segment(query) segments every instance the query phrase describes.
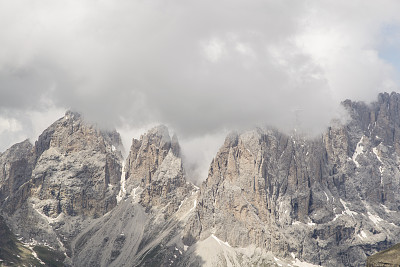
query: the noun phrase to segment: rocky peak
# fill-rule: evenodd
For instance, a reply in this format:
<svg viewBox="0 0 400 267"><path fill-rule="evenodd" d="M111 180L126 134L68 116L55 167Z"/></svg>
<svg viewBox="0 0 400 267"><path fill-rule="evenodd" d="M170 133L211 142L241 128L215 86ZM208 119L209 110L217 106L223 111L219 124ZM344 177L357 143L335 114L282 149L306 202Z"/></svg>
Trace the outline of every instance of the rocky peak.
<svg viewBox="0 0 400 267"><path fill-rule="evenodd" d="M80 120L82 119L82 115L79 113L75 111L69 110L68 109L65 113L64 119L69 120Z"/></svg>
<svg viewBox="0 0 400 267"><path fill-rule="evenodd" d="M204 240L213 235L235 247L245 247L254 244L271 252L277 256L289 259L295 257L304 261L324 266L358 266L365 263L366 256L400 241L397 236L400 228L398 222L400 218L397 212L400 202L400 171L398 167L400 155L398 150L400 130L398 120L399 93L381 94L378 101L368 105L364 103L347 101L342 104L348 109L351 119L344 125L334 124L321 136L311 140L297 135L289 136L274 130L266 130L258 129L240 134L233 133L228 136L210 166L208 177L201 187L195 212L187 224L184 239L187 245L199 240Z"/></svg>
<svg viewBox="0 0 400 267"><path fill-rule="evenodd" d="M167 126L156 126L140 137L141 140L133 139L129 155L126 161L125 171L126 184L128 193L139 188L143 189L141 196L141 203L148 208L167 205L168 209L167 213L169 214L176 210L180 203L186 196L191 187L185 180L185 173L182 164L182 160L180 156L180 149L178 140L175 134L171 139Z"/></svg>
<svg viewBox="0 0 400 267"><path fill-rule="evenodd" d="M2 183L1 193L15 191L3 205L2 209L6 214L11 227L26 240L32 239L40 243L42 239L55 248L61 248L68 251L69 243L85 224L94 218L102 216L116 206L122 170L121 138L116 131L102 131L96 126L85 121L82 116L77 113L67 111L65 116L56 121L41 134L33 147L27 141L11 148L9 159L19 159L12 175L13 179L8 178L8 183ZM44 226L38 231L38 224Z"/></svg>
<svg viewBox="0 0 400 267"><path fill-rule="evenodd" d="M65 209L60 198L66 198L73 197L72 203L67 200L65 204L66 213L71 215L80 213L101 214L106 212L115 205L115 195L118 191L121 172L122 153L118 148L122 147L120 135L116 132L102 131L92 124L86 122L79 113L67 111L64 117L55 122L40 135L36 143L37 163L33 173L34 180L43 179L44 184L34 187L32 192L40 198L56 199L56 206L47 207L51 212L46 214L54 213L58 214ZM64 197L60 195L63 187L70 193L72 185L76 185L80 193ZM107 202L112 201L111 208L107 204L95 200L103 199L106 192L110 193ZM92 198L93 204L86 203L87 197ZM81 203L76 206L75 202ZM67 181L73 183L68 185Z"/></svg>
<svg viewBox="0 0 400 267"><path fill-rule="evenodd" d="M139 140L135 139L132 140L132 145L126 163L126 179L129 179L133 182L138 183L142 186L148 185L157 170L169 152L171 147L171 139L168 130L166 126L157 126L148 131L149 132L141 136Z"/></svg>
<svg viewBox="0 0 400 267"><path fill-rule="evenodd" d="M63 153L67 153L76 152L89 149L104 153L111 150L115 151L116 150L122 148L122 144L120 136L116 131L102 131L95 125L86 122L80 114L75 112L67 111L64 117L55 122L40 135L35 145L37 157L39 157L43 152L51 147L55 148Z"/></svg>
<svg viewBox="0 0 400 267"><path fill-rule="evenodd" d="M121 139L117 132L103 131L87 122L77 113L69 112L43 132L34 147L27 141L16 145L0 155L0 195L1 211L10 227L24 239L48 244L64 252L72 259L69 265L80 266L160 265L207 266L231 265L236 266L265 265L300 266L306 262L323 266L364 266L367 256L400 242L400 111L399 107L400 95L383 93L374 103L368 104L348 100L343 102L350 116L349 121L344 124L334 123L320 136L310 140L296 133L289 135L274 129L257 129L246 132L229 134L210 165L208 176L198 192L186 181L177 136L170 136L167 126L159 126L152 129L138 139L133 139L123 174L120 147Z"/></svg>
<svg viewBox="0 0 400 267"><path fill-rule="evenodd" d="M395 92L389 93L382 93L378 95L378 100L370 104L366 104L363 102L355 102L348 100L344 101L343 103L353 120L349 123L349 127L353 127L352 132L358 135L362 134L371 139L375 146L383 142L386 145L394 145L398 154L400 150L400 94ZM351 141L351 145L354 150L358 141L356 136Z"/></svg>

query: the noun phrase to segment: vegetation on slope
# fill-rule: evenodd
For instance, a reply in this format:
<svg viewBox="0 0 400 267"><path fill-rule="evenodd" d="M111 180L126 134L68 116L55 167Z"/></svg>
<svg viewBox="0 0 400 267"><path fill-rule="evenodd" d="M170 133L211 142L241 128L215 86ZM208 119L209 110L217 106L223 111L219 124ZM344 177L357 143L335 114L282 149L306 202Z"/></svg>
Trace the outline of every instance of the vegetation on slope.
<svg viewBox="0 0 400 267"><path fill-rule="evenodd" d="M0 266L44 266L55 267L64 266L63 263L65 256L61 253L50 249L50 248L39 246L35 246L33 250L28 247L18 240L16 236L12 233L4 221L4 220L0 215ZM36 258L33 252L33 251L36 253Z"/></svg>
<svg viewBox="0 0 400 267"><path fill-rule="evenodd" d="M367 258L367 267L389 267L400 266L400 243L399 243L388 249L375 254Z"/></svg>

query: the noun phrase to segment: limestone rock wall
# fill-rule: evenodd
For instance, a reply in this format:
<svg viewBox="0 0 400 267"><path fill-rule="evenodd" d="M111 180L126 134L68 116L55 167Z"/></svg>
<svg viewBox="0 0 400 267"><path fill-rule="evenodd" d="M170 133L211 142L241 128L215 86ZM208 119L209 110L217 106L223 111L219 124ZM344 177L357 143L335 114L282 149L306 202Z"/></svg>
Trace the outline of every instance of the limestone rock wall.
<svg viewBox="0 0 400 267"><path fill-rule="evenodd" d="M158 206L166 206L166 214L171 214L177 210L180 204L194 187L186 182L184 169L183 168L179 144L176 136L170 137L167 127L163 126L159 126L152 129L147 133L141 136L140 140L133 139L131 148L126 163L125 168L126 172L125 176L128 195L135 189L139 187L142 189L141 196L141 204L148 209Z"/></svg>
<svg viewBox="0 0 400 267"><path fill-rule="evenodd" d="M9 203L8 208L10 211L20 206L23 201L27 199L28 195L28 187L27 182L31 179L32 171L34 167L34 161L35 161L33 145L27 140L14 145L9 149L3 153L0 154L0 207L6 202ZM11 203L11 199L18 200L18 201Z"/></svg>
<svg viewBox="0 0 400 267"><path fill-rule="evenodd" d="M1 155L0 159L1 209L14 232L20 234L24 239L47 244L55 248L68 250L69 243L92 219L102 216L117 205L116 197L120 189L120 180L122 169L121 140L118 133L99 130L96 126L86 122L79 114L68 111L65 116L54 123L40 135L34 146L27 141L14 146Z"/></svg>
<svg viewBox="0 0 400 267"><path fill-rule="evenodd" d="M231 245L237 247L246 247L252 244L272 252L276 255L290 259L298 258L311 263L326 266L359 266L364 264L367 256L399 241L400 218L398 212L400 204L399 162L399 94L394 93L379 95L377 102L368 105L356 102L346 101L343 104L347 109L351 118L345 125L334 123L322 136L309 140L298 134L286 135L274 130L264 130L260 129L240 134L234 133L228 136L211 164L207 180L202 184L196 210L186 227L185 242L190 244L214 234Z"/></svg>

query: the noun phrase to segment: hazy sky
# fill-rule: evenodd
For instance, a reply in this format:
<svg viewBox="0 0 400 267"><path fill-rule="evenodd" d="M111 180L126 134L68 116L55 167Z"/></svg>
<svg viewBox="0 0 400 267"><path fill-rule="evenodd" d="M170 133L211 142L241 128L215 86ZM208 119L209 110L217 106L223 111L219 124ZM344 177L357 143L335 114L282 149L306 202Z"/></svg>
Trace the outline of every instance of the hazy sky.
<svg viewBox="0 0 400 267"><path fill-rule="evenodd" d="M324 128L333 116L342 116L339 103L346 98L369 101L374 100L380 91L398 91L400 63L400 0L334 0L287 1L189 0L88 0L70 1L38 0L0 0L0 151L28 137L34 142L39 133L68 109L80 111L89 119L107 127L118 127L127 141L139 131L157 123L164 123L178 133L190 161L207 161L215 151L228 130L252 128L256 125L271 125L284 129L299 127L317 132Z"/></svg>

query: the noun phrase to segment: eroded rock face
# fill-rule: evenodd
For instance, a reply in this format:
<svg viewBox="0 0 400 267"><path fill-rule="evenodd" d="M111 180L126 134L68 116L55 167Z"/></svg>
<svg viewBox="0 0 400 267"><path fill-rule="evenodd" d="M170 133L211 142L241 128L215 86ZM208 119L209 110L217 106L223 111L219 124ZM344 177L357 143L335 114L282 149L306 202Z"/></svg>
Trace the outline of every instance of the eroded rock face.
<svg viewBox="0 0 400 267"><path fill-rule="evenodd" d="M31 197L40 200L47 200L37 206L47 216L54 218L63 213L73 216L77 215L100 216L112 209L116 204L116 196L119 191L119 183L121 175L121 163L122 155L118 148L122 147L120 137L114 132L103 132L84 122L78 113L67 112L65 117L61 119L45 130L36 143L37 162L32 174L32 182Z"/></svg>
<svg viewBox="0 0 400 267"><path fill-rule="evenodd" d="M48 245L66 254L65 264L76 266L118 266L129 263L141 264L154 263L167 264L176 252L174 245L177 241L183 250L180 239L183 223L193 209L195 198L193 186L186 182L177 136L171 138L167 128L163 126L156 127L142 136L140 140L133 140L133 144L126 162L126 173L122 174L123 164L121 152L122 144L118 133L102 131L87 122L77 113L67 112L64 117L54 123L42 133L33 147L28 141L16 145L0 155L1 210L13 232L19 235L23 241ZM153 251L156 247L160 259L147 256L149 251Z"/></svg>
<svg viewBox="0 0 400 267"><path fill-rule="evenodd" d="M181 202L186 198L189 191L194 188L186 182L185 175L182 164L179 144L176 136L170 137L167 127L163 126L159 126L152 129L146 134L141 136L140 140L133 139L129 155L127 159L125 168L126 172L125 176L128 194L139 187L142 189L140 203L148 209L158 206L166 206L166 214L171 214L177 210Z"/></svg>
<svg viewBox="0 0 400 267"><path fill-rule="evenodd" d="M335 123L322 135L312 140L307 139L296 133L286 135L274 129L258 129L244 133L233 133L228 136L211 164L207 178L199 191L186 181L177 137L170 137L167 127L161 126L152 129L138 140L134 139L123 171L119 133L102 131L84 121L78 113L69 112L43 132L33 147L28 141L16 145L0 155L0 209L11 229L25 240L49 245L67 254L66 264L76 266L112 266L135 265L141 266L196 265L216 266L221 265L243 266L252 265L268 265L297 266L292 262L307 262L324 266L364 266L367 256L400 241L400 144L400 94L379 94L378 101L369 105L348 101L342 103L348 110L351 119L344 125Z"/></svg>
<svg viewBox="0 0 400 267"><path fill-rule="evenodd" d="M245 247L254 244L287 259L295 257L311 263L327 266L355 266L364 265L366 256L384 248L399 241L400 217L397 210L400 205L399 154L398 155L400 122L399 110L400 98L397 93L379 95L378 101L370 105L348 101L343 102L352 119L344 126L333 124L324 135L313 140L307 140L298 135L287 136L274 130L257 130L241 134L234 133L227 137L224 144L211 164L207 180L202 185L196 211L186 226L185 243L191 244L198 240L202 240L214 234L234 247Z"/></svg>
<svg viewBox="0 0 400 267"><path fill-rule="evenodd" d="M29 140L26 140L22 142L14 145L9 149L0 155L0 207L6 199L13 198L20 199L21 202L28 197L27 190L20 190L20 192L17 191L22 185L25 189L27 187L25 183L30 180L35 159L34 154L33 147ZM17 207L22 203L14 203L10 208ZM15 196L17 192L21 195Z"/></svg>
<svg viewBox="0 0 400 267"><path fill-rule="evenodd" d="M167 266L179 264L182 252L178 254L178 248L183 252L183 246L181 239L183 226L189 214L193 209L195 198L193 186L186 182L177 137L170 138L168 130L165 126L158 126L141 136L140 140L133 139L131 149L125 165L125 173L121 181L122 187L120 192L118 204L113 210L97 220L79 234L73 244L73 266Z"/></svg>
<svg viewBox="0 0 400 267"><path fill-rule="evenodd" d="M79 114L72 112L67 112L64 117L55 122L41 134L34 147L27 141L14 146L2 155L6 159L1 162L2 171L2 193L6 192L9 196L2 204L2 209L11 228L27 241L34 240L39 243L48 244L55 248L68 251L69 243L91 219L102 216L116 206L117 202L116 197L120 189L119 185L122 169L121 165L122 157L120 150L122 146L119 134L115 132L101 131L94 126L85 122Z"/></svg>

